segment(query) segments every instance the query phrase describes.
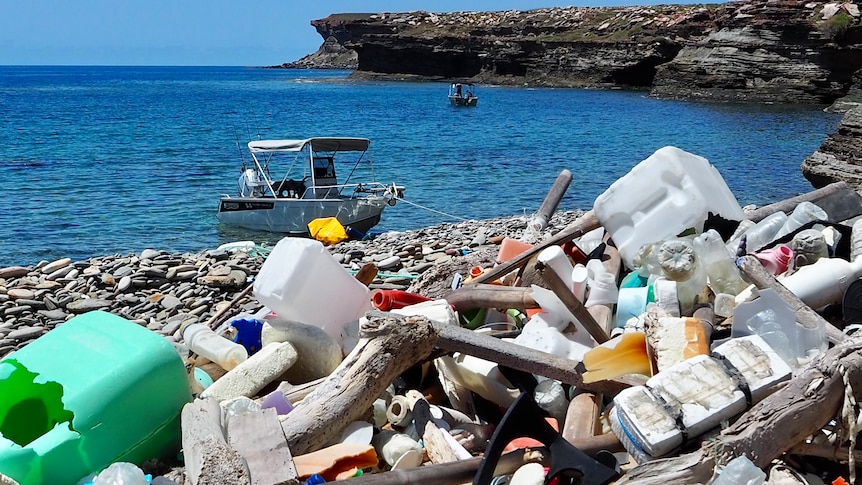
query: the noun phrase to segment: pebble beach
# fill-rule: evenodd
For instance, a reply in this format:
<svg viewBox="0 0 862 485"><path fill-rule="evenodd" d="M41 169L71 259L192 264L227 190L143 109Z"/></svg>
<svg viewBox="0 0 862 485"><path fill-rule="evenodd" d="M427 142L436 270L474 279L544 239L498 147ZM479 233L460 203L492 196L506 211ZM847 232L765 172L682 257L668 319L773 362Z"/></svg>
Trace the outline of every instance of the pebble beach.
<svg viewBox="0 0 862 485"><path fill-rule="evenodd" d="M77 315L97 309L116 314L162 335L173 342L179 341L178 330L183 322L204 323L235 299L255 277L271 248L246 244L229 245L225 249L205 248L195 253L172 253L149 248L138 254L118 254L78 260L63 258L51 261L44 260L33 266L11 266L0 269L0 360ZM343 242L327 247L331 254L349 271L355 271L370 261L378 265L379 273L369 288L408 289L415 279L433 267L467 254L494 251L503 237L518 239L540 238L554 234L580 216L582 211L562 211L556 213L540 235L527 229L528 217L523 216L445 223L416 230L383 233L370 240ZM263 307L252 294L240 299L228 315L245 312L254 313Z"/></svg>

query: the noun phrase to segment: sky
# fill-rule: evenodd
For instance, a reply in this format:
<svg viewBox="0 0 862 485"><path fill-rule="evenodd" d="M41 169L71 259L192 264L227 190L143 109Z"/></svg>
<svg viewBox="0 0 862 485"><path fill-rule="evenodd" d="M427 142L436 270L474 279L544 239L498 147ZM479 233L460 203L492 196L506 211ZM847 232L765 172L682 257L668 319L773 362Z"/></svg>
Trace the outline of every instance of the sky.
<svg viewBox="0 0 862 485"><path fill-rule="evenodd" d="M174 66L267 66L291 62L317 50L323 40L309 22L335 13L354 13L403 12L421 10L432 12L525 10L558 6L598 6L641 5L668 3L702 3L693 1L615 0L606 1L500 0L452 1L448 0L169 0L8 0L0 3L0 65L151 65Z"/></svg>

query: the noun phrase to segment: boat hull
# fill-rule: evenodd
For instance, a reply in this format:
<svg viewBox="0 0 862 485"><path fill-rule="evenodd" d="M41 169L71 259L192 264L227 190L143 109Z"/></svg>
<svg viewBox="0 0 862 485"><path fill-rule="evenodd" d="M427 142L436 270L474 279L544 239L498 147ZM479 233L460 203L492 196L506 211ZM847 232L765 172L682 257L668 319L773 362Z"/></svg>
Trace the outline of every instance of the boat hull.
<svg viewBox="0 0 862 485"><path fill-rule="evenodd" d="M329 217L336 217L341 224L365 233L379 223L383 210L388 204L385 198L333 199L288 199L245 197L222 197L219 202L217 217L221 223L253 230L308 236L308 223L315 219Z"/></svg>
<svg viewBox="0 0 862 485"><path fill-rule="evenodd" d="M450 104L456 107L473 107L477 106L478 101L478 97L471 97L469 98L465 97L453 96L449 96Z"/></svg>

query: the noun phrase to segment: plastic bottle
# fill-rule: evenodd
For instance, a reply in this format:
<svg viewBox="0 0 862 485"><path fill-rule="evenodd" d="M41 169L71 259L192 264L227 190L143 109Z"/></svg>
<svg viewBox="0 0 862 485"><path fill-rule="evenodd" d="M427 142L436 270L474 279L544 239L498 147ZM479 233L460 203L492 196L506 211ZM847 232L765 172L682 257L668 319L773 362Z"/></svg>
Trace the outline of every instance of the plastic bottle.
<svg viewBox="0 0 862 485"><path fill-rule="evenodd" d="M590 289L589 294L585 303L585 307L590 307L596 305L607 305L611 306L617 303L619 293L614 276L610 273L605 271L597 274L595 279L590 280Z"/></svg>
<svg viewBox="0 0 862 485"><path fill-rule="evenodd" d="M589 274L588 270L584 264L578 263L573 268L571 276L572 284L572 292L579 300L583 302L586 294Z"/></svg>
<svg viewBox="0 0 862 485"><path fill-rule="evenodd" d="M774 237L777 239L791 233L800 227L810 222L820 220L825 220L829 217L824 210L812 202L804 201L797 205L778 232Z"/></svg>
<svg viewBox="0 0 862 485"><path fill-rule="evenodd" d="M664 242L659 248L658 259L665 277L677 283L677 295L682 314L690 315L690 311L707 285L707 274L697 257L692 244L683 239L673 239Z"/></svg>
<svg viewBox="0 0 862 485"><path fill-rule="evenodd" d="M852 262L839 258L820 258L816 263L804 267L780 281L789 290L802 300L805 304L814 309L818 309L827 305L840 302L844 293L851 283L862 276L862 258L858 258Z"/></svg>
<svg viewBox="0 0 862 485"><path fill-rule="evenodd" d="M783 212L779 211L768 216L746 231L744 235L746 238L746 251L751 254L762 248L774 240L778 232L787 220L788 216Z"/></svg>
<svg viewBox="0 0 862 485"><path fill-rule="evenodd" d="M92 485L148 485L149 481L141 469L132 463L126 462L115 462L98 474L93 480Z"/></svg>
<svg viewBox="0 0 862 485"><path fill-rule="evenodd" d="M692 242L696 255L700 260L708 276L708 281L715 293L724 293L736 295L742 292L749 285L742 279L734 262L734 258L728 251L719 233L713 228L696 237Z"/></svg>
<svg viewBox="0 0 862 485"><path fill-rule="evenodd" d="M785 331L783 326L777 320L776 312L771 309L766 309L756 314L745 322L746 326L751 333L758 335L786 362L794 368L798 365L796 361L796 356L789 338Z"/></svg>
<svg viewBox="0 0 862 485"><path fill-rule="evenodd" d="M740 455L726 464L716 479L711 482L712 485L762 485L766 479L766 473L755 465L744 455Z"/></svg>
<svg viewBox="0 0 862 485"><path fill-rule="evenodd" d="M216 363L226 370L230 370L248 358L247 350L242 346L217 334L207 326L200 324L194 323L185 325L181 331L184 340L189 349L202 356L207 358Z"/></svg>

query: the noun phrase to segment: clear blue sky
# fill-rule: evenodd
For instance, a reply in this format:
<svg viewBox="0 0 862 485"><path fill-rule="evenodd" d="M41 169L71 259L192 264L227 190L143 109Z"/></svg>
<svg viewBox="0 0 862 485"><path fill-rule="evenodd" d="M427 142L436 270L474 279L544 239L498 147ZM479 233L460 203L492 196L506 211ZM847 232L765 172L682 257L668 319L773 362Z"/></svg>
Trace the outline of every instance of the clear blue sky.
<svg viewBox="0 0 862 485"><path fill-rule="evenodd" d="M0 65L190 65L251 66L274 65L292 61L316 50L323 40L310 25L310 21L334 13L357 12L400 12L423 10L432 12L524 10L556 6L600 6L671 3L702 3L689 0L675 1L633 0L591 1L515 0L480 0L468 2L444 0L161 0L6 0L0 10Z"/></svg>

